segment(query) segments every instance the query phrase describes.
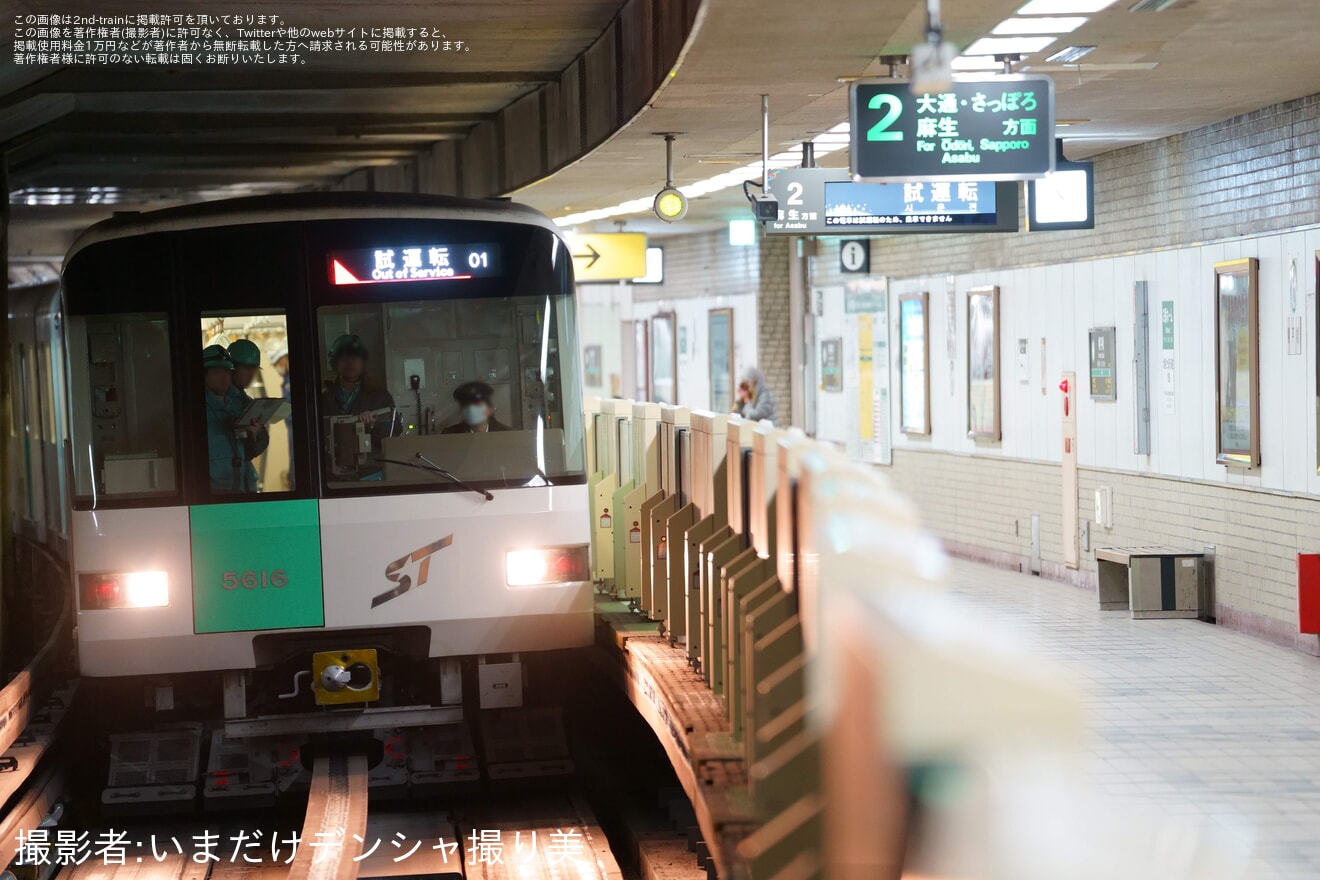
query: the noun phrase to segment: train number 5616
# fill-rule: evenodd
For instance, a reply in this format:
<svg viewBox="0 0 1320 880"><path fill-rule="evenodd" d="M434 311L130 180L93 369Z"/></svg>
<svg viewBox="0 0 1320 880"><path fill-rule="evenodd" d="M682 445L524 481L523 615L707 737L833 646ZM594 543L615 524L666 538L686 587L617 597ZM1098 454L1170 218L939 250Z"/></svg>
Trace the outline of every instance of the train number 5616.
<svg viewBox="0 0 1320 880"><path fill-rule="evenodd" d="M222 585L225 590L235 590L241 587L245 589L267 588L268 587L281 588L287 585L287 575L284 569L269 571L264 570L242 572L230 571L224 572Z"/></svg>

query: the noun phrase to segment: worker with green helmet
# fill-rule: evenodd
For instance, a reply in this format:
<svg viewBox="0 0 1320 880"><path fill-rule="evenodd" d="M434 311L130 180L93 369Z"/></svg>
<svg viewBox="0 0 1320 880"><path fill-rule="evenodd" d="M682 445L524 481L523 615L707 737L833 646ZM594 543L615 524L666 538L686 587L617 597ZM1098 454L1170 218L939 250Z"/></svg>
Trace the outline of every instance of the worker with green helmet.
<svg viewBox="0 0 1320 880"><path fill-rule="evenodd" d="M234 366L232 381L234 386L245 392L251 385L260 371L261 357L260 348L250 340L245 338L233 341L229 346L227 352Z"/></svg>
<svg viewBox="0 0 1320 880"><path fill-rule="evenodd" d="M232 379L233 389L230 394L241 395L241 405L244 409L253 401L248 390L259 373L261 365L261 352L257 345L249 339L244 338L233 341L226 350L234 365ZM262 454L269 447L270 437L268 427L262 426L254 432L250 432L247 441L251 450L248 467L250 471L250 484L256 489L256 470L251 461Z"/></svg>
<svg viewBox="0 0 1320 880"><path fill-rule="evenodd" d="M358 471L356 479L380 479L382 467L378 462L383 439L393 433L395 410L395 402L385 386L368 374L366 369L368 351L357 334L345 334L336 338L329 347L328 362L335 375L323 387L321 397L322 415L327 417L351 415L359 418L371 433L372 445L370 457ZM389 411L389 416L377 416L382 411Z"/></svg>
<svg viewBox="0 0 1320 880"><path fill-rule="evenodd" d="M264 444L245 430L235 430L235 422L251 401L247 394L233 385L234 363L228 351L222 345L210 345L202 351L203 358L210 484L212 493L248 493L257 491L257 475L251 460L261 453L270 440L267 433Z"/></svg>

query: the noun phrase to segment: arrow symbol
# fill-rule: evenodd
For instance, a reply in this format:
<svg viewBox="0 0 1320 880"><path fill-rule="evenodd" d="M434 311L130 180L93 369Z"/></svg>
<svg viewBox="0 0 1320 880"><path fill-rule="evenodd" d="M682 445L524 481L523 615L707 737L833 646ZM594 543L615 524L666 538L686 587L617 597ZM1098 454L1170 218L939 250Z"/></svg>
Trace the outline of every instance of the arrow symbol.
<svg viewBox="0 0 1320 880"><path fill-rule="evenodd" d="M585 254L576 254L572 255L573 260L582 259L590 259L585 268L590 269L600 259L601 255L591 244L587 244L586 246L589 253Z"/></svg>

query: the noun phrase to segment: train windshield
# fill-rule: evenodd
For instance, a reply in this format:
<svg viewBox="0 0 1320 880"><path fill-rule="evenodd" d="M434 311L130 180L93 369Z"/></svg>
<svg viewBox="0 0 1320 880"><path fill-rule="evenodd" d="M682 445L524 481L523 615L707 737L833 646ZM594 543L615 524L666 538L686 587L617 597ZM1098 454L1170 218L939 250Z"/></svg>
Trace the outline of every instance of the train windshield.
<svg viewBox="0 0 1320 880"><path fill-rule="evenodd" d="M580 482L584 471L580 392L577 374L574 304L571 294L389 301L320 307L317 311L317 333L325 357L318 403L327 488L348 491L387 488L446 491L551 485L565 481Z"/></svg>

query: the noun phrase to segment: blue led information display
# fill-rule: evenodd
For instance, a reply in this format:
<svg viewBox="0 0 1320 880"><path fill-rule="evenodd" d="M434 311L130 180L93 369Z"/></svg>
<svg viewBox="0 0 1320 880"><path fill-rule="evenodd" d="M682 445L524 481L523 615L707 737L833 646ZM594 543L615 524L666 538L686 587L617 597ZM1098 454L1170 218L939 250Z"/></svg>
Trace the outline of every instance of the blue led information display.
<svg viewBox="0 0 1320 880"><path fill-rule="evenodd" d="M946 225L994 224L997 218L995 184L991 182L955 181L884 184L870 184L839 181L825 183L825 227L840 227L911 224Z"/></svg>
<svg viewBox="0 0 1320 880"><path fill-rule="evenodd" d="M777 219L763 223L766 234L824 235L1018 231L1018 185L1010 182L947 180L885 184L852 182L846 169L789 168L770 171L770 189L780 205Z"/></svg>

